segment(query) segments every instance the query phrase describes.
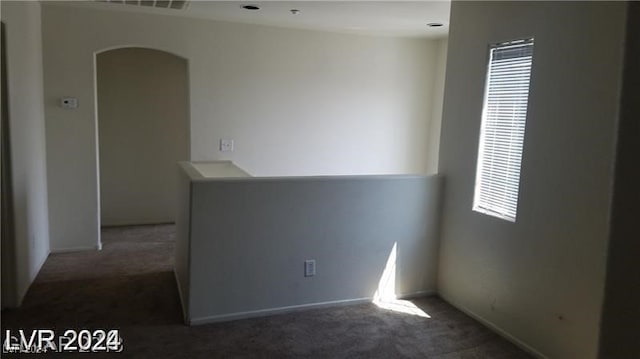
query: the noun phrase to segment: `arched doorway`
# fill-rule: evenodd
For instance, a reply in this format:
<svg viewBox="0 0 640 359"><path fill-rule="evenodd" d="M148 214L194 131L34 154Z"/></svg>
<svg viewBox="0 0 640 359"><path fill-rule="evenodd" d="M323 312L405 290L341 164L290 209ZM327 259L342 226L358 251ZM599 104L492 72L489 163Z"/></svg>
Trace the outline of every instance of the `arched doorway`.
<svg viewBox="0 0 640 359"><path fill-rule="evenodd" d="M96 55L97 102L100 200L100 226L111 226L168 223L174 222L176 194L176 162L189 160L189 116L188 63L186 59L163 51L137 47L129 47L104 51Z"/></svg>

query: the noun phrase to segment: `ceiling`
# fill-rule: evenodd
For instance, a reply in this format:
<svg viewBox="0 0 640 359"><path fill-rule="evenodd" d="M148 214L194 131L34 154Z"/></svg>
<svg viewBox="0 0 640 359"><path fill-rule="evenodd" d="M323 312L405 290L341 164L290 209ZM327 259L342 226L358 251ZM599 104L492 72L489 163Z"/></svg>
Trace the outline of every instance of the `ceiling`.
<svg viewBox="0 0 640 359"><path fill-rule="evenodd" d="M162 8L147 6L154 1L134 1L103 0L99 1L74 1L73 5L104 9L192 17L234 22L268 25L273 26L385 36L438 38L446 36L448 32L450 1L307 1L188 1L183 9ZM244 10L242 5L257 5L261 10ZM442 27L428 27L427 23L443 23ZM298 14L292 14L291 9L299 10Z"/></svg>

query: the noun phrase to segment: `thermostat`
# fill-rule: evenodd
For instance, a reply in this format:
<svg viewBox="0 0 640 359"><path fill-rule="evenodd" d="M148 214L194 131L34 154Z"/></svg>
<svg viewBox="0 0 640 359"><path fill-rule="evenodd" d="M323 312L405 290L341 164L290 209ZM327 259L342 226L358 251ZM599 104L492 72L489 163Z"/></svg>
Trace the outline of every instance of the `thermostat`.
<svg viewBox="0 0 640 359"><path fill-rule="evenodd" d="M61 104L62 108L67 109L76 109L78 106L78 102L77 98L73 97L63 97L61 100Z"/></svg>

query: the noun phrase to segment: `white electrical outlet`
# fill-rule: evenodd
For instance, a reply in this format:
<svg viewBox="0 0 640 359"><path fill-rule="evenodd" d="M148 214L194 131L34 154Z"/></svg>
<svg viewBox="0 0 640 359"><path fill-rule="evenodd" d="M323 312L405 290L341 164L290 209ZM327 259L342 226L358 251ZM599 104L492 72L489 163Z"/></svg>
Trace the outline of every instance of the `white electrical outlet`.
<svg viewBox="0 0 640 359"><path fill-rule="evenodd" d="M230 139L220 139L220 143L219 148L221 152L230 152L234 151L234 140Z"/></svg>
<svg viewBox="0 0 640 359"><path fill-rule="evenodd" d="M316 261L314 260L305 260L304 265L304 273L305 277L308 277L315 276L316 272Z"/></svg>

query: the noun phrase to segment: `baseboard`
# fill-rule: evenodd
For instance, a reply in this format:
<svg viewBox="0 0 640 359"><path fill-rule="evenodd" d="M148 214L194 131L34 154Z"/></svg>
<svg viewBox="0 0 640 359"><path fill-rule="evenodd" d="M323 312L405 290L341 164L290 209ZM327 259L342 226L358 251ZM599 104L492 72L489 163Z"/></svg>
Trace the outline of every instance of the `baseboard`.
<svg viewBox="0 0 640 359"><path fill-rule="evenodd" d="M437 292L434 290L427 290L425 291L420 291L414 292L407 294L403 294L397 295L398 300L399 299L408 300L417 298L430 296L437 295Z"/></svg>
<svg viewBox="0 0 640 359"><path fill-rule="evenodd" d="M190 325L199 325L227 321L265 316L306 310L359 304L368 303L372 303L373 297L365 297L363 298L349 299L305 304L282 307L271 308L258 310L232 313L188 319L185 321ZM427 290L398 295L398 299L411 299L434 295L438 293L434 290ZM182 298L182 294L180 293L181 302L183 303L183 313L186 313L185 306ZM174 270L174 274L179 286L179 281Z"/></svg>
<svg viewBox="0 0 640 359"><path fill-rule="evenodd" d="M186 304L183 296L181 288L182 288L178 275L174 268L173 272L176 282L179 295L180 303L181 303L183 318L183 322L184 320L185 324L189 324L188 321L188 316Z"/></svg>
<svg viewBox="0 0 640 359"><path fill-rule="evenodd" d="M217 315L189 319L188 324L193 325L199 325L227 321L259 317L277 314L281 314L305 310L357 304L370 303L372 298L365 298L351 299L345 300L331 301L307 304L282 307L259 310Z"/></svg>
<svg viewBox="0 0 640 359"><path fill-rule="evenodd" d="M94 246L84 247L73 247L67 248L53 249L49 252L52 254L70 253L74 252L87 251L98 251L102 248L98 245Z"/></svg>
<svg viewBox="0 0 640 359"><path fill-rule="evenodd" d="M168 220L152 220L146 221L124 222L116 222L107 224L101 223L101 229L107 228L130 227L150 226L163 225L174 225L176 221L167 219Z"/></svg>
<svg viewBox="0 0 640 359"><path fill-rule="evenodd" d="M548 357L544 355L526 343L505 331L490 321L461 305L459 305L452 301L448 298L440 293L438 293L438 296L457 309L463 312L482 324L489 329L515 345L537 358L542 359L548 359Z"/></svg>
<svg viewBox="0 0 640 359"><path fill-rule="evenodd" d="M34 273L30 278L29 281L29 285L27 285L21 293L18 293L16 307L20 307L28 291L48 258L50 251L47 254L42 257L36 267L37 268Z"/></svg>

